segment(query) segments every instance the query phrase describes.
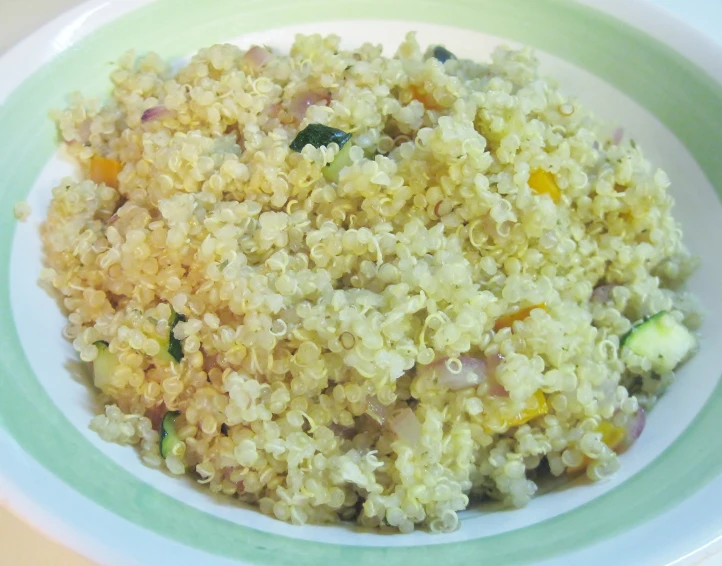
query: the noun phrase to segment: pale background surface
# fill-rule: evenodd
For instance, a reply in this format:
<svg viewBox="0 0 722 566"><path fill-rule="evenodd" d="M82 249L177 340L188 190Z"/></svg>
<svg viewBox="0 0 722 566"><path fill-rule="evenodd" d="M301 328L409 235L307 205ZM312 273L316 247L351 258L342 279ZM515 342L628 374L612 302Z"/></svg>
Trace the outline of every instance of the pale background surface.
<svg viewBox="0 0 722 566"><path fill-rule="evenodd" d="M0 566L94 566L94 564L45 537L0 507ZM0 54L21 38L62 12L81 3L82 0L0 0ZM686 21L722 43L722 0L653 0L654 3L667 8ZM707 557L703 562L693 561L699 566L722 566L722 554Z"/></svg>

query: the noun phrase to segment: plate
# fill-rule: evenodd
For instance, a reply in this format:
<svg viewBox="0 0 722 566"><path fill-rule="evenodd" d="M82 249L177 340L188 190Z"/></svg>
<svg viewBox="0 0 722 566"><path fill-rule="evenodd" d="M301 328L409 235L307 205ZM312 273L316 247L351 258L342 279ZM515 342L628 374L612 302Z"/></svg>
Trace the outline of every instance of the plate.
<svg viewBox="0 0 722 566"><path fill-rule="evenodd" d="M13 508L43 530L104 565L129 564L309 566L342 561L350 566L418 564L534 564L673 563L722 535L722 438L720 434L722 349L722 304L718 301L722 274L722 257L718 252L722 214L722 168L717 141L722 113L722 54L716 46L645 2L549 0L273 0L215 0L210 4L189 0L94 0L50 23L0 59L0 101L0 201L3 217L0 227L0 329L3 340L0 375L0 495ZM38 228L48 204L51 186L73 169L56 152L54 129L46 114L76 88L103 96L111 63L129 47L180 60L210 43L265 44L287 50L296 32L338 33L348 46L371 40L392 51L408 30L417 30L421 44L443 43L460 56L483 60L499 42L537 48L544 71L604 118L620 124L670 176L687 245L702 258L702 267L688 283L706 309L700 353L681 371L678 380L650 415L647 432L622 459L622 470L609 481L539 496L525 509L493 512L473 510L462 513L461 528L452 534L391 536L360 532L341 526L290 526L228 502L213 500L191 484L143 467L132 449L106 444L87 428L94 407L87 386L72 377L77 363L72 347L61 338L63 318L54 301L36 286L41 260ZM14 223L11 209L18 200L28 200L33 210L27 223Z"/></svg>

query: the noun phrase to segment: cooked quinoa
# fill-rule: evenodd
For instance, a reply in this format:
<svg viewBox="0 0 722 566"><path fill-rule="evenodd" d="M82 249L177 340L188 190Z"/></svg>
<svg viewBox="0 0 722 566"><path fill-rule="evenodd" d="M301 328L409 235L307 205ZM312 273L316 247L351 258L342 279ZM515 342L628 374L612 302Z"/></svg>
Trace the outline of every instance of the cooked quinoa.
<svg viewBox="0 0 722 566"><path fill-rule="evenodd" d="M15 204L13 209L13 213L16 219L22 222L26 221L29 217L31 213L31 208L29 204L24 201L20 201Z"/></svg>
<svg viewBox="0 0 722 566"><path fill-rule="evenodd" d="M53 115L68 151L83 167L85 179L64 179L55 189L42 234L48 261L41 278L61 293L69 321L63 332L93 371L106 408L89 425L106 441L138 445L143 461L257 506L263 513L297 524L353 520L365 526L453 531L470 500L492 498L520 508L530 500L542 475L606 478L619 469L619 455L640 434L644 414L674 377L671 368L623 343L635 323L660 312L682 334L700 324L695 300L679 288L696 264L683 246L664 171L653 168L633 141L622 138L540 74L532 51L499 48L485 65L423 51L411 33L391 59L375 44L343 51L338 37L298 36L288 56L257 46L247 52L229 44L203 49L177 72L157 55L125 55L112 73L112 96L102 104L75 94L68 108ZM345 167L330 181L324 167L341 154L337 143L293 151L289 145L309 124L323 124L351 134Z"/></svg>

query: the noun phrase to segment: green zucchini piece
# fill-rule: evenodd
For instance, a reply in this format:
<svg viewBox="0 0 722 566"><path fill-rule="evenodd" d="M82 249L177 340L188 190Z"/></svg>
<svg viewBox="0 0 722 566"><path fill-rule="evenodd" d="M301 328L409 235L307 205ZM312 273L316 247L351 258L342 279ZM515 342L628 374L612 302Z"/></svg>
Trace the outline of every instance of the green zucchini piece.
<svg viewBox="0 0 722 566"><path fill-rule="evenodd" d="M344 168L352 164L350 153L351 144L345 144L341 149L332 162L325 166L322 171L324 178L330 182L338 182L340 171Z"/></svg>
<svg viewBox="0 0 722 566"><path fill-rule="evenodd" d="M167 337L155 337L160 347L160 351L155 357L157 359L167 363L180 362L184 356L181 341L175 338L173 331L178 322L186 322L188 318L183 315L178 313L172 308L169 323L169 331Z"/></svg>
<svg viewBox="0 0 722 566"><path fill-rule="evenodd" d="M175 425L175 421L180 414L180 411L168 411L164 416L161 423L160 432L160 452L162 457L166 458L177 444L181 442L177 435Z"/></svg>
<svg viewBox="0 0 722 566"><path fill-rule="evenodd" d="M330 145L332 143L337 143L341 149L348 142L352 135L341 130L317 123L310 124L300 132L297 135L290 145L292 151L301 152L306 145L310 144L317 148Z"/></svg>
<svg viewBox="0 0 722 566"><path fill-rule="evenodd" d="M116 354L110 352L108 342L104 341L98 341L94 343L98 351L97 357L93 362L93 380L96 387L102 391L106 391L119 364Z"/></svg>
<svg viewBox="0 0 722 566"><path fill-rule="evenodd" d="M627 348L639 356L649 359L653 370L660 374L672 371L689 356L696 346L696 339L692 333L669 313L664 310L636 324L621 340L621 348Z"/></svg>

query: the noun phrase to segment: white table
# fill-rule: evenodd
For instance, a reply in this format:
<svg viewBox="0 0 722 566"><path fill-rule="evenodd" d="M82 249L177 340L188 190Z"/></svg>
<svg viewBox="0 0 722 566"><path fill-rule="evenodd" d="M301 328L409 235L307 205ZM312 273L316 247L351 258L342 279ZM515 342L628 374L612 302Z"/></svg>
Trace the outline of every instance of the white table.
<svg viewBox="0 0 722 566"><path fill-rule="evenodd" d="M91 562L66 549L34 530L2 508L0 508L0 565L7 566L94 566ZM18 40L45 22L69 8L81 3L82 0L0 0L0 54ZM665 7L696 27L722 43L722 0L652 0L657 4ZM696 566L722 566L722 548L717 552L710 551L693 563Z"/></svg>

